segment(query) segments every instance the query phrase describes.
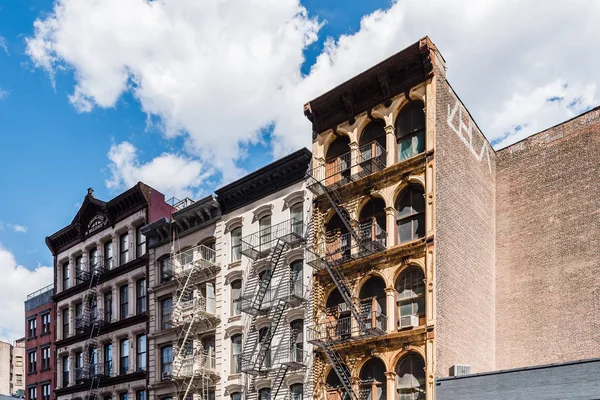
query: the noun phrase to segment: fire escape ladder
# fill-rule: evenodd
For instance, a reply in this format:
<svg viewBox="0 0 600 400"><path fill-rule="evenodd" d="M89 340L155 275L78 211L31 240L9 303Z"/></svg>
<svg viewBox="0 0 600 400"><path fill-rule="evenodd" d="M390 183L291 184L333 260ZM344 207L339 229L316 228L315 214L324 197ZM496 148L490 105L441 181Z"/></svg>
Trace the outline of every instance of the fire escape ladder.
<svg viewBox="0 0 600 400"><path fill-rule="evenodd" d="M324 351L328 360L330 362L344 389L344 390L351 400L361 400L359 396L353 390L349 372L342 361L339 355L331 346L328 341L322 341L319 345Z"/></svg>
<svg viewBox="0 0 600 400"><path fill-rule="evenodd" d="M257 293L253 300L252 308L258 311L261 307L267 292L268 292L271 281L276 268L279 263L281 257L287 246L287 244L282 239L277 239L277 242L272 252L269 257L268 261L268 265L271 267L265 271L265 278L260 280L259 281L259 288Z"/></svg>
<svg viewBox="0 0 600 400"><path fill-rule="evenodd" d="M258 332L256 329L253 318L252 322L248 331L244 345L241 357L242 371L248 373L252 370L253 366L252 360L258 345Z"/></svg>
<svg viewBox="0 0 600 400"><path fill-rule="evenodd" d="M280 390L288 370L290 368L289 365L283 364L281 364L277 372L273 381L272 389L272 393L273 393L271 397L273 399L277 399L277 397L279 390Z"/></svg>
<svg viewBox="0 0 600 400"><path fill-rule="evenodd" d="M274 309L271 318L271 323L268 327L266 334L260 342L259 351L257 355L256 360L254 365L256 369L260 371L262 367L266 357L271 347L272 340L278 327L280 323L285 309L287 304L286 302L280 300Z"/></svg>

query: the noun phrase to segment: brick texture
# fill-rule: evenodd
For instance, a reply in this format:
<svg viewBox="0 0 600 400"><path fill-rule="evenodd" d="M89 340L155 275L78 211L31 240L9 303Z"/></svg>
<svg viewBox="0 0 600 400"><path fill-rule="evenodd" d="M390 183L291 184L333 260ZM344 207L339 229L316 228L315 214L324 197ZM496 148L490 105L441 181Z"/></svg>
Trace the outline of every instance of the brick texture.
<svg viewBox="0 0 600 400"><path fill-rule="evenodd" d="M436 377L449 376L449 368L454 364L471 364L473 373L494 370L495 344L495 175L495 162L493 152L446 81L439 76L436 86L436 101L435 190L436 302L437 306L435 331L436 351Z"/></svg>
<svg viewBox="0 0 600 400"><path fill-rule="evenodd" d="M497 333L497 368L500 369L596 357L600 357L600 189L599 183L600 159L600 110L596 109L507 148L497 152L497 307L496 311Z"/></svg>

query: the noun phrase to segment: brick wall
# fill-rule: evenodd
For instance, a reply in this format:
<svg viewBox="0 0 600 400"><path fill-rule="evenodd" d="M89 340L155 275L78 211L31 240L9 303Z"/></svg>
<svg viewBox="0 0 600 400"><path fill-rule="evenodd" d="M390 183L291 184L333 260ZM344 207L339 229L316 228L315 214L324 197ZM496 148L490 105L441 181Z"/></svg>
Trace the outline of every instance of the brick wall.
<svg viewBox="0 0 600 400"><path fill-rule="evenodd" d="M543 132L497 153L497 188L496 193L497 215L497 369L508 368L596 357L600 357L600 217L600 110L596 109L577 118Z"/></svg>
<svg viewBox="0 0 600 400"><path fill-rule="evenodd" d="M436 92L435 187L436 302L437 306L435 331L436 351L436 376L448 376L450 367L454 364L471 364L473 373L494 370L495 342L495 266L494 262L495 242L495 161L493 152L471 119L468 113L443 77L437 77Z"/></svg>

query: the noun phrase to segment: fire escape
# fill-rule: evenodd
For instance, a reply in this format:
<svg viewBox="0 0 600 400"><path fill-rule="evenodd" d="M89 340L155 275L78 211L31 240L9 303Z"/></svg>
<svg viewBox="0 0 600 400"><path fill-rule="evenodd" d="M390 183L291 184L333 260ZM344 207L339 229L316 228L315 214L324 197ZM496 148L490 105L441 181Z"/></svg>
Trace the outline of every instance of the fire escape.
<svg viewBox="0 0 600 400"><path fill-rule="evenodd" d="M200 245L177 253L172 249L172 273L178 285L174 299L171 324L178 330L178 335L173 344L173 370L172 379L178 390L178 398L187 399L199 390L203 400L209 399L209 390L215 386L216 381L219 377L216 368L216 359L214 341L205 347L199 335L215 329L220 320L216 313L214 282L211 283L219 272L220 268L216 262L216 250Z"/></svg>
<svg viewBox="0 0 600 400"><path fill-rule="evenodd" d="M83 296L81 306L81 313L75 317L75 328L76 334L84 334L88 336L82 351L81 358L78 360L79 364L75 370L75 377L76 383L90 386L88 387L87 400L96 399L99 386L102 379L110 376L110 371L105 371L99 367L98 358L98 346L97 339L104 326L104 321L101 315L98 311L97 303L98 295L96 287L103 272L103 269L99 258L90 261L88 270L84 270L81 265L76 272L76 279L78 283L88 283L88 287Z"/></svg>
<svg viewBox="0 0 600 400"><path fill-rule="evenodd" d="M276 399L288 371L299 370L308 366L304 351L300 353L291 347L282 351L278 351L275 357L271 356L272 340L281 324L285 310L289 307L297 307L309 299L308 289L301 280L293 280L289 269L277 267L283 263L287 251L304 246L307 226L301 221L294 218L263 229L258 232L242 238L242 254L253 261L241 300L241 311L251 316L252 320L243 348L241 359L241 371L251 378L250 385L246 389L253 393L257 393L254 384L256 377L272 376L271 398ZM271 287L278 282L275 288Z"/></svg>
<svg viewBox="0 0 600 400"><path fill-rule="evenodd" d="M334 246L328 246L325 240L314 244L308 253L309 257L308 263L317 270L326 270L338 290L343 302L332 310L324 310L330 315L325 322L315 324L310 331L310 342L322 350L333 367L347 398L354 400L362 399L352 387L349 371L342 357L334 348L338 344L369 337L385 335L386 316L363 305L358 306L352 301L351 286L343 272L342 264L385 250L385 238L386 232L381 229L375 230L373 225L359 225L353 224L345 207L340 191L345 185L360 180L385 168L386 152L376 141L360 147L356 153L350 152L342 155L331 162L315 166L307 173L307 187L317 199L333 209L347 232L338 237ZM346 313L346 317L339 316Z"/></svg>

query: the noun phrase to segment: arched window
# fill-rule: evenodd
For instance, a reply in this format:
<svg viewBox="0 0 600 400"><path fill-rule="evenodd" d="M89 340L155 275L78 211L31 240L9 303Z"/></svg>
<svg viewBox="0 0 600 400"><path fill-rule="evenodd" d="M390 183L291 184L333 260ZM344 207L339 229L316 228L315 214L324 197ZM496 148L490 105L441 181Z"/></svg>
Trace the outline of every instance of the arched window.
<svg viewBox="0 0 600 400"><path fill-rule="evenodd" d="M425 237L425 205L424 192L421 187L411 186L402 192L396 202L398 233L399 243L404 243Z"/></svg>
<svg viewBox="0 0 600 400"><path fill-rule="evenodd" d="M343 184L350 175L350 168L351 164L350 155L350 149L349 145L350 141L349 137L344 135L345 136L338 136L330 145L326 154L325 177L325 184L330 185L339 182Z"/></svg>
<svg viewBox="0 0 600 400"><path fill-rule="evenodd" d="M297 384L292 384L290 387L291 400L303 400L303 384L299 383L295 383Z"/></svg>
<svg viewBox="0 0 600 400"><path fill-rule="evenodd" d="M242 228L238 227L231 230L231 261L233 262L237 261L241 259L241 240Z"/></svg>
<svg viewBox="0 0 600 400"><path fill-rule="evenodd" d="M386 368L384 362L377 358L372 358L363 365L360 373L361 399L368 400L386 400L386 379L385 374Z"/></svg>
<svg viewBox="0 0 600 400"><path fill-rule="evenodd" d="M304 324L302 319L298 319L291 322L290 325L291 331L290 329L291 361L297 363L304 364L303 337L303 332Z"/></svg>
<svg viewBox="0 0 600 400"><path fill-rule="evenodd" d="M361 209L359 217L359 225L361 237L365 240L371 241L374 249L381 250L385 249L386 243L386 233L387 229L385 207L386 209L385 201L379 198L373 197L366 202Z"/></svg>
<svg viewBox="0 0 600 400"><path fill-rule="evenodd" d="M396 133L398 145L398 157L399 161L407 159L425 151L425 120L424 105L422 101L414 100L407 104L401 109L396 121Z"/></svg>
<svg viewBox="0 0 600 400"><path fill-rule="evenodd" d="M350 309L344 301L338 289L336 288L329 295L326 302L326 331L322 333L327 335L328 340L344 340L350 338L352 322Z"/></svg>
<svg viewBox="0 0 600 400"><path fill-rule="evenodd" d="M271 389L269 388L264 388L259 390L259 400L270 400L271 398Z"/></svg>
<svg viewBox="0 0 600 400"><path fill-rule="evenodd" d="M424 400L426 391L425 372L425 365L422 358L416 354L409 354L401 359L396 366L396 389L398 394L399 400Z"/></svg>
<svg viewBox="0 0 600 400"><path fill-rule="evenodd" d="M362 286L359 295L361 306L361 311L364 316L366 324L368 328L377 328L381 331L386 331L387 326L387 321L386 316L387 312L386 307L386 302L385 283L382 278L375 276L368 279Z"/></svg>
<svg viewBox="0 0 600 400"><path fill-rule="evenodd" d="M401 329L408 328L420 325L425 322L420 320L425 317L425 285L423 272L419 269L415 268L411 268L400 275L396 282L395 287L397 294L398 316L398 324Z"/></svg>
<svg viewBox="0 0 600 400"><path fill-rule="evenodd" d="M230 397L231 397L231 400L242 400L242 394L239 392L236 392L232 393Z"/></svg>
<svg viewBox="0 0 600 400"><path fill-rule="evenodd" d="M348 393L346 393L337 374L333 368L332 368L328 374L326 380L327 398L331 400L335 399L344 400L350 400L350 397ZM342 369L345 376L349 379L351 375L349 370L345 364L342 364Z"/></svg>
<svg viewBox="0 0 600 400"><path fill-rule="evenodd" d="M346 259L350 256L351 236L338 214L336 212L326 224L326 232L325 236L326 246L326 257L332 261L339 261Z"/></svg>
<svg viewBox="0 0 600 400"><path fill-rule="evenodd" d="M298 296L303 296L303 260L294 260L290 265L290 294Z"/></svg>
<svg viewBox="0 0 600 400"><path fill-rule="evenodd" d="M231 315L236 316L241 314L241 307L242 285L242 280L237 280L231 282Z"/></svg>
<svg viewBox="0 0 600 400"><path fill-rule="evenodd" d="M237 374L241 372L242 360L241 361L242 343L242 334L236 334L231 336L231 351L232 357L231 374Z"/></svg>
<svg viewBox="0 0 600 400"><path fill-rule="evenodd" d="M375 119L366 126L359 139L359 152L360 156L359 163L359 170L363 175L368 175L383 169L386 165L386 141L385 122L381 119Z"/></svg>

